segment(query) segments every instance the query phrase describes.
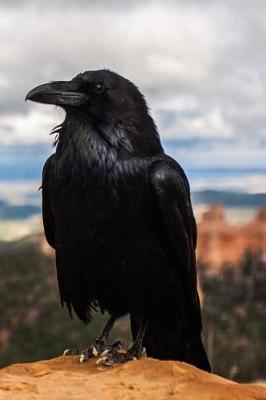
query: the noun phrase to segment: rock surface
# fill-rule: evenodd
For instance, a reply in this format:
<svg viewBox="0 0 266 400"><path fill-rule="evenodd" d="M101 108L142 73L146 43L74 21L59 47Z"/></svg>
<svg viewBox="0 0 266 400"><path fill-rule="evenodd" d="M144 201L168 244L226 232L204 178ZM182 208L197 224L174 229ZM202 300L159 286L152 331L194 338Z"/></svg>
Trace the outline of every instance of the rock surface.
<svg viewBox="0 0 266 400"><path fill-rule="evenodd" d="M85 364L80 364L77 357L60 357L52 360L25 364L15 364L0 370L0 400L7 400L33 400L37 399L48 400L84 400L88 399L99 400L132 400L137 399L154 400L158 399L207 400L248 400L256 399L258 400L266 400L266 388L255 385L245 384L237 384L214 375L207 373L187 364L173 361L160 361L148 358L109 368L97 368L94 358Z"/></svg>

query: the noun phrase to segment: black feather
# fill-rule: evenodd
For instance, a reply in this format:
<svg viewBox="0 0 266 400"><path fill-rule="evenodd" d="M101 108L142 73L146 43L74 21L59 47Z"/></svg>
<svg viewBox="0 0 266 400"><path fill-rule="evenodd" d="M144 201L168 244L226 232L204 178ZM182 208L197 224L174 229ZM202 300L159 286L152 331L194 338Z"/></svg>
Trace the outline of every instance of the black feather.
<svg viewBox="0 0 266 400"><path fill-rule="evenodd" d="M145 317L150 322L144 341L148 355L164 359L177 359L189 362L209 371L209 364L201 342L201 315L198 295L195 252L197 232L190 199L189 183L183 170L176 162L164 153L156 127L150 115L144 98L131 82L107 70L81 73L72 81L88 99L88 103L78 107L65 106L66 117L64 122L54 130L58 135L55 154L48 159L43 170L43 220L47 241L55 249L59 288L61 299L71 313L72 308L81 320L88 323L92 316L92 311L98 308L108 311L112 316L117 317L130 313L132 322L132 331L135 336L139 322ZM93 92L94 82L102 82L107 89L100 96Z"/></svg>

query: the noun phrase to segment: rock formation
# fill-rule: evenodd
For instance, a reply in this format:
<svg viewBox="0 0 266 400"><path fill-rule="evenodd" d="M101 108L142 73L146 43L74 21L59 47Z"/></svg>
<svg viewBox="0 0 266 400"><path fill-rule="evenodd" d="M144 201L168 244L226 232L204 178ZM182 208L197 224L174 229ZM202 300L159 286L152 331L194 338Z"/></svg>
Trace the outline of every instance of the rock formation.
<svg viewBox="0 0 266 400"><path fill-rule="evenodd" d="M243 225L233 225L226 220L224 210L222 204L213 204L208 211L203 213L198 223L198 237L197 256L199 261L203 262L206 267L209 275L213 275L219 273L220 268L227 264L237 266L247 250L263 255L266 254L266 209L259 210L255 220Z"/></svg>
<svg viewBox="0 0 266 400"><path fill-rule="evenodd" d="M257 385L243 384L237 384L214 375L202 371L185 363L169 361L160 361L148 358L109 368L100 368L96 366L95 359L83 364L79 364L78 359L69 357L60 357L55 359L26 364L15 364L0 370L0 400L83 400L87 399L102 400L137 399L154 400L172 399L189 400L266 400L266 389Z"/></svg>

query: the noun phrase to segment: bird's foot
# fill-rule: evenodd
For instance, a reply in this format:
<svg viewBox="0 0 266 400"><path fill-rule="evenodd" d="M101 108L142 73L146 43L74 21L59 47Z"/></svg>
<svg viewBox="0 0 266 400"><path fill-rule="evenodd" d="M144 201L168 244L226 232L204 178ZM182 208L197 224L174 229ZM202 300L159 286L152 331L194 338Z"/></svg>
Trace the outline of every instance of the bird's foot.
<svg viewBox="0 0 266 400"><path fill-rule="evenodd" d="M105 341L101 340L96 340L95 343L87 347L80 347L68 349L65 350L63 354L64 355L72 356L73 355L79 355L80 357L80 363L87 361L90 358L99 356L104 356L108 352L112 352L121 351L126 348L125 347L124 345L121 341L117 341L112 344L107 344Z"/></svg>
<svg viewBox="0 0 266 400"><path fill-rule="evenodd" d="M132 360L136 360L146 355L146 351L145 348L139 349L132 348L127 351L124 350L126 349L118 349L112 348L114 349L104 351L101 355L101 357L95 362L99 365L106 366L111 366L115 364L119 364L127 362Z"/></svg>

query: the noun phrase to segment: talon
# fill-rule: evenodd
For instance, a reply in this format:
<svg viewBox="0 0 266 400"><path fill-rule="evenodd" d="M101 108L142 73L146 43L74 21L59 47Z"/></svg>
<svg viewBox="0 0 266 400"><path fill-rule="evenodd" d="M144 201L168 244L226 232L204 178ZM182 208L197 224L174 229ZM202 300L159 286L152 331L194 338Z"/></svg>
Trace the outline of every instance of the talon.
<svg viewBox="0 0 266 400"><path fill-rule="evenodd" d="M107 349L105 350L101 353L101 357L105 356L111 351Z"/></svg>
<svg viewBox="0 0 266 400"><path fill-rule="evenodd" d="M107 357L103 357L99 358L96 362L97 365L101 365L103 362L103 360Z"/></svg>
<svg viewBox="0 0 266 400"><path fill-rule="evenodd" d="M141 357L147 357L146 348L144 347L142 348Z"/></svg>
<svg viewBox="0 0 266 400"><path fill-rule="evenodd" d="M96 361L97 366L98 365L104 365L107 358L108 357L102 357L100 358Z"/></svg>
<svg viewBox="0 0 266 400"><path fill-rule="evenodd" d="M83 352L80 356L80 361L79 359L80 363L83 363L85 358L85 354L84 356Z"/></svg>
<svg viewBox="0 0 266 400"><path fill-rule="evenodd" d="M66 349L65 351L64 349L63 356L67 355L70 349Z"/></svg>
<svg viewBox="0 0 266 400"><path fill-rule="evenodd" d="M92 355L96 357L97 357L99 353L98 353L97 349L93 346L92 347Z"/></svg>

